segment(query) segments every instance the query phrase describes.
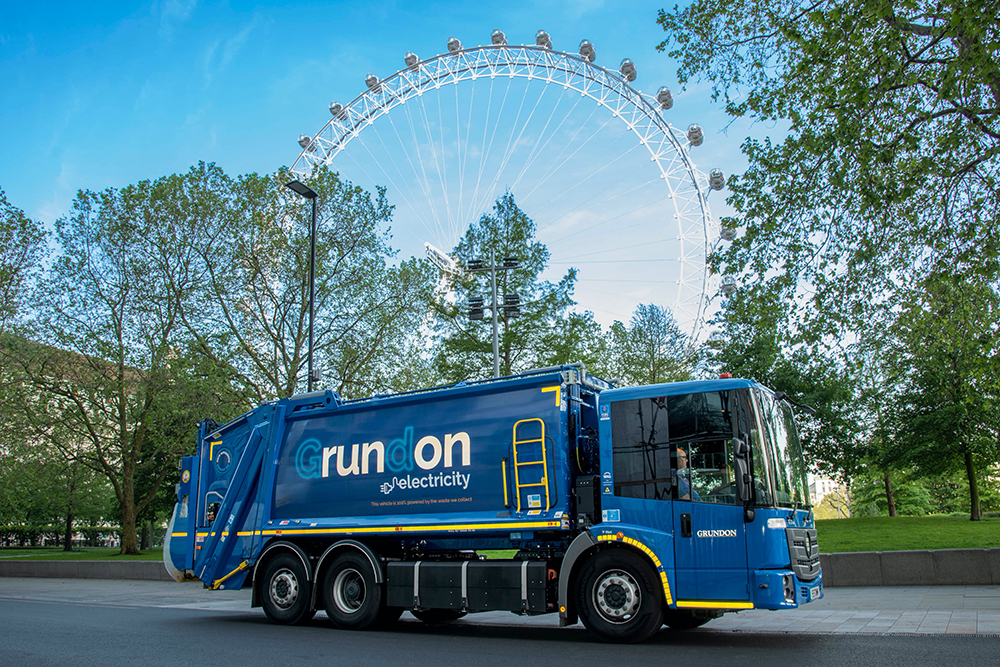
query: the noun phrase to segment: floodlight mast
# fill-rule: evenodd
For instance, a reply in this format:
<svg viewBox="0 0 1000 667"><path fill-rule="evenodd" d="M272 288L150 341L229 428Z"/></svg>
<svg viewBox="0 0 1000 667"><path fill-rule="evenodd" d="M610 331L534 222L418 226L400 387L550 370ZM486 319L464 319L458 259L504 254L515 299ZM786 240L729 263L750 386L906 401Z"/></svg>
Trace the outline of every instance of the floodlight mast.
<svg viewBox="0 0 1000 667"><path fill-rule="evenodd" d="M503 307L509 318L519 316L519 302L511 301L510 306L506 302L511 298L505 295L505 304L501 306L498 299L496 276L498 271L506 271L516 269L519 264L519 259L512 257L504 258L503 264L498 266L495 260L495 251L491 249L489 266L484 266L481 259L470 260L465 269L470 272L482 272L489 271L491 279L492 302L489 306L492 313L493 341L493 378L499 378L499 310ZM481 310L479 310L480 318L472 317L470 311L470 319L481 319Z"/></svg>

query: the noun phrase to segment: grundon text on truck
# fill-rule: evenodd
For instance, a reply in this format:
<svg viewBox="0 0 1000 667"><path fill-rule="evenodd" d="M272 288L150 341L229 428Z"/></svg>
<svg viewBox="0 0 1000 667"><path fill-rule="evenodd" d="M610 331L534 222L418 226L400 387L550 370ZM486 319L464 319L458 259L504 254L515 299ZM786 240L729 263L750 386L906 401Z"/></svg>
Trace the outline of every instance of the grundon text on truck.
<svg viewBox="0 0 1000 667"><path fill-rule="evenodd" d="M183 458L175 508L164 549L166 569L178 580L198 578L210 589L252 588L252 600L275 624L302 624L322 608L335 626L354 630L386 626L407 610L423 622L442 623L475 612L506 610L519 614L558 613L561 626L581 620L591 633L606 641L639 642L666 626L692 629L728 611L793 608L823 596L816 531L808 506L804 463L790 406L772 391L750 380L724 379L620 388L590 375L578 364L531 371L517 376L345 402L332 392L314 392L268 403L224 425L200 422L197 455Z"/></svg>

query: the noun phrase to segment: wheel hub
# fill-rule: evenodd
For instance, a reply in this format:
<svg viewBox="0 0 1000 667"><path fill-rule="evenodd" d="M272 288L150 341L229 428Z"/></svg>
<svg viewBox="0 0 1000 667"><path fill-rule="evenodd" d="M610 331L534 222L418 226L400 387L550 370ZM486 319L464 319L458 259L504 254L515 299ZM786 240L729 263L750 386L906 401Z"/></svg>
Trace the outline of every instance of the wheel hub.
<svg viewBox="0 0 1000 667"><path fill-rule="evenodd" d="M292 606L297 599L299 591L297 579L291 571L287 569L282 569L275 573L271 580L270 591L270 597L272 602L278 607L282 609L286 609Z"/></svg>
<svg viewBox="0 0 1000 667"><path fill-rule="evenodd" d="M641 591L637 582L629 573L619 570L610 570L601 575L597 580L594 591L595 605L605 620L617 624L626 623L633 619L641 604Z"/></svg>
<svg viewBox="0 0 1000 667"><path fill-rule="evenodd" d="M338 572L333 583L333 597L338 610L346 614L353 614L359 611L364 605L366 594L364 579L360 572L352 568L347 568Z"/></svg>

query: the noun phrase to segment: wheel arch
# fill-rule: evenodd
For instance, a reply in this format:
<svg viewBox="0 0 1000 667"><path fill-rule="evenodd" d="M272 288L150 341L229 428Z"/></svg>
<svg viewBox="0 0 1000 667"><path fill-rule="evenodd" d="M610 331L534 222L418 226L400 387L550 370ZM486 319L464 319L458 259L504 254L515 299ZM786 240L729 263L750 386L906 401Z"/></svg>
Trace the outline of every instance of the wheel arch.
<svg viewBox="0 0 1000 667"><path fill-rule="evenodd" d="M291 553L297 556L305 569L307 581L313 581L313 570L307 553L298 545L289 541L279 540L270 543L263 549L254 566L251 607L259 607L261 604L256 576L258 572L263 572L263 569L271 559L282 553ZM314 609L310 600L310 609Z"/></svg>
<svg viewBox="0 0 1000 667"><path fill-rule="evenodd" d="M625 549L640 556L652 570L661 583L660 592L665 609L672 607L673 601L665 570L655 553L643 543L631 538L611 535L595 537L588 531L576 537L566 552L560 572L558 601L560 618L560 625L571 625L579 619L573 596L571 592L579 572L589 559L597 553L613 549Z"/></svg>
<svg viewBox="0 0 1000 667"><path fill-rule="evenodd" d="M336 542L327 547L317 562L312 579L313 583L310 604L314 609L320 582L319 580L323 570L323 566L327 559L345 551L357 551L364 555L372 567L376 583L381 584L385 583L385 577L378 555L369 547L363 543L352 539L345 539Z"/></svg>

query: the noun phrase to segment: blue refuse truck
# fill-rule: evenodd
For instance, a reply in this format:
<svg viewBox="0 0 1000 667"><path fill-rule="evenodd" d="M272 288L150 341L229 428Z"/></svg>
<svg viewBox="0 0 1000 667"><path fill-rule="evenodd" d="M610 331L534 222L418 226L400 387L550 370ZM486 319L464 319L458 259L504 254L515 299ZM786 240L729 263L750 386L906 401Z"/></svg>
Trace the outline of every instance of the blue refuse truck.
<svg viewBox="0 0 1000 667"><path fill-rule="evenodd" d="M265 404L222 426L208 420L200 423L196 455L183 458L175 508L164 549L165 566L176 580L199 578L210 589L252 588L252 601L276 624L302 624L322 608L337 628L366 629L394 622L405 609L428 623L443 623L473 612L505 610L520 614L557 613L562 626L581 621L593 634L606 641L641 642L663 626L694 628L728 611L793 608L823 596L816 532L808 505L804 463L790 406L779 395L751 380L723 379L620 388L586 373L581 365L568 365L500 379L359 400L342 400L332 391L303 394Z"/></svg>

